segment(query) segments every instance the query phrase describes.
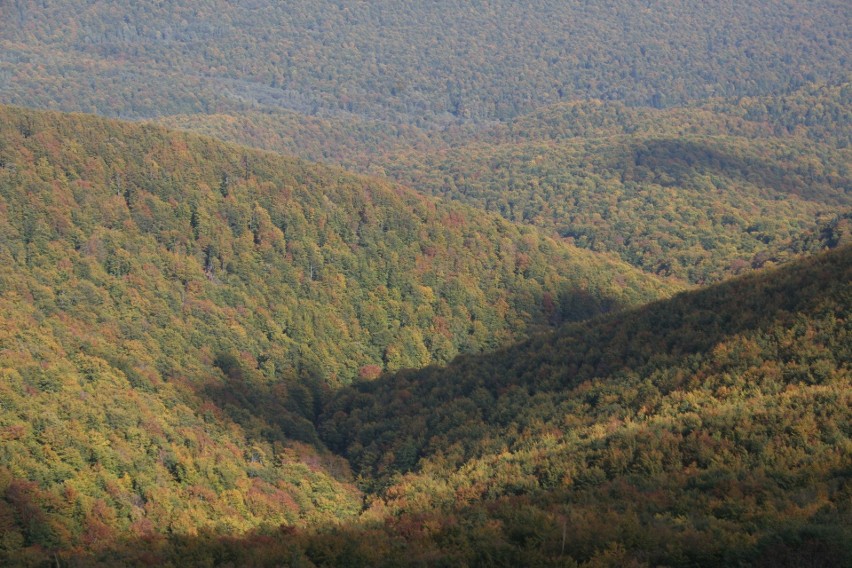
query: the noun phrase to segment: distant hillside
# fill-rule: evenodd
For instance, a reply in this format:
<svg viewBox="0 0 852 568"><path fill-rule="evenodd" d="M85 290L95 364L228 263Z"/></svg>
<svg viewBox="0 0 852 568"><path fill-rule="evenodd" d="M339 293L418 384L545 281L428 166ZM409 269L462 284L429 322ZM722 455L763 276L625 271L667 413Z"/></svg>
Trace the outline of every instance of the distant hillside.
<svg viewBox="0 0 852 568"><path fill-rule="evenodd" d="M733 136L747 138L765 138L793 140L808 139L838 148L848 147L852 140L852 83L844 82L837 84L808 84L791 92L755 97L717 98L663 110L631 107L615 102L589 101L549 105L493 128L479 137L484 141L495 142L542 140L557 141L580 137L596 138L629 134L639 136Z"/></svg>
<svg viewBox="0 0 852 568"><path fill-rule="evenodd" d="M347 115L434 127L456 122L504 120L556 102L594 98L661 107L698 99L780 93L811 81L837 81L848 75L852 44L849 3L843 0L799 0L719 2L650 2L646 0L587 2L554 0L469 2L440 1L345 2L340 0L163 2L149 0L36 2L19 0L5 3L0 31L0 102L90 112L123 117L148 117L166 114L211 114L262 107L294 110L303 114Z"/></svg>
<svg viewBox="0 0 852 568"><path fill-rule="evenodd" d="M787 95L718 100L685 107L662 110L636 108L613 102L589 101L552 105L489 129L451 128L439 133L369 121L313 119L282 112L164 118L164 123L267 149L299 155L391 178L423 192L493 211L513 221L536 225L581 247L612 252L645 271L676 276L697 283L712 282L765 265L767 259L782 261L825 248L815 236L852 211L850 164L852 160L852 85L809 85ZM806 241L812 248L801 250Z"/></svg>
<svg viewBox="0 0 852 568"><path fill-rule="evenodd" d="M587 249L617 253L628 262L649 272L680 277L696 283L712 282L761 264L761 257L788 258L797 241L852 209L852 147L848 146L852 87L847 84L841 87L810 87L789 96L710 103L703 106L662 110L629 108L617 103L568 103L545 108L462 142L428 152L405 150L381 160L385 175L422 191L497 212L510 220L544 227Z"/></svg>
<svg viewBox="0 0 852 568"><path fill-rule="evenodd" d="M157 535L240 534L252 528L334 522L357 513L361 502L345 463L327 452L312 424L329 390L358 378L371 379L386 371L450 361L457 353L490 350L561 321L588 317L669 295L680 286L649 277L616 260L572 248L478 211L441 204L384 182L186 134L85 116L0 107L0 324L0 563L21 562L60 550L98 550L124 538L153 538Z"/></svg>
<svg viewBox="0 0 852 568"><path fill-rule="evenodd" d="M492 144L559 143L578 138L597 138L629 135L640 138L659 137L731 136L749 139L772 139L799 143L808 140L840 150L852 145L852 82L831 85L810 83L788 94L703 101L662 111L597 100L547 105L502 124L483 127L456 125L437 131L373 120L359 119L350 115L334 118L305 116L292 111L273 109L207 115L191 114L158 117L157 122L169 127L189 130L250 146L323 162L338 164L361 171L380 171L381 165L397 154L463 147L474 142Z"/></svg>
<svg viewBox="0 0 852 568"><path fill-rule="evenodd" d="M427 151L446 146L445 136L453 136L446 132L440 134L412 126L356 118L351 116L335 118L304 116L294 111L277 110L249 111L208 115L190 114L159 117L156 122L169 128L186 130L249 146L323 163L338 165L364 173L381 172L380 165L382 157L405 150ZM454 129L455 137L460 138L470 133L472 129Z"/></svg>

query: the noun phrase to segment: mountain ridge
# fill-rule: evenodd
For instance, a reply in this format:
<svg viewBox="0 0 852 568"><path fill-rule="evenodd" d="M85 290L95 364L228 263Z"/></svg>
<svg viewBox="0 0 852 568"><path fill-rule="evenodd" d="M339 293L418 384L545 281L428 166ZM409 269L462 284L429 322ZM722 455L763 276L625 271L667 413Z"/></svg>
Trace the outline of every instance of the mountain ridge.
<svg viewBox="0 0 852 568"><path fill-rule="evenodd" d="M835 84L810 84L784 95L709 100L666 109L631 107L615 101L573 101L546 106L503 123L483 128L450 127L439 133L367 121L345 122L277 113L170 117L162 122L276 150L300 154L393 179L423 193L461 202L498 214L517 223L535 225L582 248L613 253L647 272L678 277L694 283L714 282L764 264L765 258L789 259L801 252L797 247L843 217L850 204L850 86L848 81Z"/></svg>
<svg viewBox="0 0 852 568"><path fill-rule="evenodd" d="M86 116L0 106L0 261L9 268L0 272L0 528L0 557L14 565L59 551L106 550L119 538L157 538L161 535L236 534L339 521L357 514L363 501L346 463L326 450L313 425L324 398L341 385L397 369L450 359L462 351L482 351L566 319L587 317L672 293L683 285L646 276L615 259L578 250L468 208L445 205L388 182L162 128Z"/></svg>

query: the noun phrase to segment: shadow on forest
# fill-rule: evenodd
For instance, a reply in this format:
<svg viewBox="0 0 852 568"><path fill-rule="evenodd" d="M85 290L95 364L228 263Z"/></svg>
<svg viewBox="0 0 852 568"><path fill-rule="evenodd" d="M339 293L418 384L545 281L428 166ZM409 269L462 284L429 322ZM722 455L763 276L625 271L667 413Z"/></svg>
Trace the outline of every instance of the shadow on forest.
<svg viewBox="0 0 852 568"><path fill-rule="evenodd" d="M797 313L825 309L843 310L849 295L848 282L852 281L852 247L792 263L774 271L755 273L696 291L689 292L639 308L569 325L554 333L544 333L516 345L489 354L460 356L447 366L405 371L342 389L327 406L319 428L326 445L350 459L357 474L370 475L376 464L363 457L395 454L396 460L385 475L411 470L419 459L441 449L432 442L437 438L444 447L458 442L467 449L467 459L481 442L508 428L534 396L561 393L592 379L642 381L660 370L674 370L654 379L654 386L662 395L682 387L694 376L692 356L708 353L732 335L759 331L770 333L791 328L797 323ZM800 376L788 378L792 381L810 381L805 368ZM501 400L511 398L508 409L496 410ZM592 407L602 401L589 400Z"/></svg>
<svg viewBox="0 0 852 568"><path fill-rule="evenodd" d="M289 439L308 444L322 451L324 447L318 437L313 423L321 408L322 399L328 396L328 389L315 380L289 381L283 379L275 384L248 377L252 370L245 370L237 358L229 353L220 353L213 364L222 370L226 380L220 382L207 382L196 389L197 395L203 400L212 402L250 435L269 442L286 443Z"/></svg>
<svg viewBox="0 0 852 568"><path fill-rule="evenodd" d="M224 351L217 354L212 364L222 372L224 380L213 379L197 384L187 383L202 400L213 403L221 412L243 428L248 436L271 443L279 442L285 444L291 440L309 444L322 453L328 449L318 434L316 427L324 409L324 404L334 396L332 388L321 379L319 370L303 370L301 377L280 377L272 383L261 376L259 370L251 366L235 352ZM542 305L539 321L530 325L531 330L553 330L557 326L571 322L580 322L624 309L623 305L614 297L601 297L583 289L571 288L549 296L548 300L537 298L535 303ZM470 355L475 359L489 355ZM371 384L381 385L383 380ZM345 392L352 387L342 387ZM417 372L409 370L401 373Z"/></svg>
<svg viewBox="0 0 852 568"><path fill-rule="evenodd" d="M775 157L760 158L751 151L737 154L712 140L700 141L677 139L655 139L629 144L625 149L630 161L623 164L623 158L608 160L605 167L614 170L625 170L624 180L657 184L667 187L691 187L696 177L701 175L720 176L738 182L748 182L765 190L769 196L780 198L786 195L795 195L801 198L840 203L848 202L841 190L836 190L837 196L825 190L825 186L839 187L848 186L850 181L824 174L812 166L794 161L782 161Z"/></svg>
<svg viewBox="0 0 852 568"><path fill-rule="evenodd" d="M385 466L385 476L412 470L419 459L436 450L427 443L438 432L444 442L461 441L468 449L511 423L513 414L494 413L492 406L509 391L522 392L527 399L539 394L563 392L591 379L626 376L648 376L658 368L688 368L691 355L709 352L728 337L750 331L789 327L798 311L807 311L831 294L838 294L836 286L852 280L850 270L851 246L839 251L793 263L769 273L755 273L638 308L565 325L556 332L544 332L518 344L483 354L460 355L446 366L404 370L345 387L332 394L317 382L288 382L270 386L244 377L239 362L229 355L220 355L215 362L228 380L202 386L197 393L216 405L250 434L269 442L295 440L312 445L321 452L329 450L350 460L356 473L371 475L348 450L354 444L374 456L394 451L397 460ZM681 387L682 378L655 383L662 394ZM469 417L478 416L486 428L472 431L466 429ZM596 306L595 313L605 312L605 306ZM481 397L481 388L490 396Z"/></svg>
<svg viewBox="0 0 852 568"><path fill-rule="evenodd" d="M456 428L445 408L462 399L473 405L462 418L479 415L485 428L477 432L459 429L473 447L513 422L513 416L502 417L485 407L521 388L529 394L565 391L588 379L633 373L639 375L655 364L685 365L695 353L706 353L730 336L748 331L790 328L800 314L834 309L848 310L849 284L852 279L852 246L791 264L774 271L754 274L637 309L567 326L491 354L461 356L446 367L401 372L341 390L326 408L319 425L326 443L345 452L351 442L365 435L373 437L378 451L385 451L424 428L423 439L443 429L442 436ZM128 565L188 566L383 565L523 564L535 560L542 565L570 565L563 551L582 561L622 540L606 541L607 536L586 535L587 543L573 533L565 549L564 528L543 513L530 512L529 503L565 502L560 490L540 489L517 496L507 496L447 513L428 511L371 524L356 519L349 523L303 528L284 528L235 536L210 533L195 535L155 535L120 541L105 541L96 552L51 552L37 547L20 549L11 556L0 557L11 565L105 566ZM819 519L819 512L774 527L746 549L727 550L724 557L682 558L693 565L834 566L852 554L844 540L844 529ZM31 499L38 493L34 483L12 479L0 504L0 518L25 517L29 532L49 530L49 513ZM257 408L255 397L270 395L260 391L232 391L227 385L207 392L222 407ZM588 495L606 499L623 490L614 479ZM362 429L340 418L356 408ZM216 362L233 381L239 378L227 360ZM612 512L623 526L611 529L620 540L629 522ZM261 421L273 422L278 408L271 404ZM412 464L398 463L391 466L397 472L408 470ZM424 526L441 526L447 534L425 531ZM595 499L571 505L595 509ZM414 457L425 455L431 449L421 445ZM677 384L658 384L660 390L679 388ZM642 541L633 542L641 559ZM492 398L473 393L484 388ZM502 519L499 525L489 524L493 518Z"/></svg>
<svg viewBox="0 0 852 568"><path fill-rule="evenodd" d="M678 543L667 543L668 551L645 549L655 540L652 527L637 527L614 511L614 526L599 532L583 531L581 526L573 526L566 539L566 520L559 523L540 510L535 510L524 497L506 497L489 504L479 504L449 513L436 513L388 518L377 524L360 521L302 528L282 527L231 536L205 530L196 535L150 535L137 538L107 539L95 545L94 550L49 550L35 546L6 555L0 548L0 564L11 566L102 568L119 566L204 567L292 567L339 566L368 568L382 566L578 566L578 562L592 562L591 566L648 566L648 557L675 558L684 566L751 566L757 568L835 568L852 560L852 549L841 526L828 525L814 514L805 520L780 521L751 545L739 544L720 549L692 535L681 536ZM577 509L594 510L594 503L576 504ZM538 501L561 498L549 494L540 495ZM442 527L441 531L424 531L425 526ZM684 548L672 553L672 545ZM642 536L634 541L637 528Z"/></svg>

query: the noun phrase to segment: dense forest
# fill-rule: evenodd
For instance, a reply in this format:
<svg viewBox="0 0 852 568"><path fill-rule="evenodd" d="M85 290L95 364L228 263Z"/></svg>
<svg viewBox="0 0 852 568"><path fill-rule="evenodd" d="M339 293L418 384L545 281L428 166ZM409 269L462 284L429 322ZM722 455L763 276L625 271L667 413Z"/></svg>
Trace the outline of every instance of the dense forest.
<svg viewBox="0 0 852 568"><path fill-rule="evenodd" d="M458 354L491 350L544 328L664 297L681 287L640 273L620 261L576 249L463 207L442 204L387 183L182 133L89 117L4 107L0 109L0 256L6 269L0 275L0 390L0 460L2 551L23 562L27 554L80 547L96 549L118 537L193 533L206 528L227 535L262 526L305 524L343 518L358 511L361 500L348 475L348 465L325 450L313 423L327 394L336 387L399 369L446 363Z"/></svg>
<svg viewBox="0 0 852 568"><path fill-rule="evenodd" d="M837 238L844 242L852 237L842 219L852 211L852 83L837 85L809 85L787 95L718 100L672 109L634 108L615 102L590 101L556 104L482 131L460 128L437 134L373 122L306 119L283 113L170 117L165 123L272 150L292 153L387 177L426 193L480 207L519 223L535 225L582 248L618 254L623 260L648 272L705 283L825 248L817 237L828 226L841 226Z"/></svg>
<svg viewBox="0 0 852 568"><path fill-rule="evenodd" d="M396 154L463 147L474 142L497 144L540 142L554 144L581 137L598 138L625 135L642 137L707 136L731 136L739 138L803 142L807 140L836 149L848 148L852 143L852 85L847 80L834 83L809 83L789 93L755 97L717 98L668 109L664 112L652 108L629 106L613 101L589 100L547 105L508 121L488 126L454 125L437 131L383 121L351 117L316 117L279 109L267 109L208 115L187 114L158 117L157 122L172 127L195 131L245 145L302 157L310 160L334 163L363 171L381 172L381 166Z"/></svg>
<svg viewBox="0 0 852 568"><path fill-rule="evenodd" d="M590 561L592 566L665 565L842 566L852 562L852 509L850 505L852 450L852 321L852 246L678 297L625 313L571 325L486 356L462 356L447 367L405 372L341 391L326 408L320 430L331 448L341 451L378 495L365 517L393 519L375 529L387 546L401 536L413 544L404 554L443 559L446 564L565 565Z"/></svg>
<svg viewBox="0 0 852 568"><path fill-rule="evenodd" d="M695 283L715 281L759 263L761 256L775 255L797 238L852 209L852 148L835 149L807 142L747 139L733 136L678 135L666 136L629 134L595 138L582 137L555 143L539 140L521 143L487 144L476 143L430 153L411 151L391 159L383 168L387 175L424 192L479 206L516 222L537 225L586 249L618 253L628 263L653 273L680 277Z"/></svg>
<svg viewBox="0 0 852 568"><path fill-rule="evenodd" d="M830 568L852 565L852 6L847 0L531 0L344 1L6 0L0 8L0 566L105 568L114 566L331 567L470 566Z"/></svg>
<svg viewBox="0 0 852 568"><path fill-rule="evenodd" d="M552 236L591 250L611 252L646 272L703 284L798 255L800 244L849 211L850 111L848 4L838 1L763 3L609 2L460 3L224 2L80 2L40 3L16 0L0 36L0 102L146 119L248 145L390 178L428 194L458 200L515 221L542 227Z"/></svg>
<svg viewBox="0 0 852 568"><path fill-rule="evenodd" d="M478 130L474 127L454 127L437 132L408 125L351 117L328 117L306 116L293 111L274 109L265 109L230 113L171 115L157 118L156 123L170 128L190 131L244 145L302 158L307 160L341 166L349 170L380 176L386 175L381 165L387 158L407 151L426 152L448 148L451 140L457 142L466 141Z"/></svg>
<svg viewBox="0 0 852 568"><path fill-rule="evenodd" d="M812 81L836 81L850 70L850 6L845 0L781 0L768 4L759 0L713 2L633 0L598 2L546 0L518 3L509 0L357 3L339 0L272 2L242 0L238 2L122 1L117 2L12 0L3 4L0 32L0 102L129 117L148 117L165 114L205 114L258 107L291 109L304 114L349 115L431 127L466 121L503 120L558 101L594 98L661 107L711 97L780 93Z"/></svg>
<svg viewBox="0 0 852 568"><path fill-rule="evenodd" d="M487 355L462 355L447 366L404 371L341 389L323 407L318 430L329 447L347 457L368 497L366 510L346 523L325 522L235 536L215 531L158 533L57 552L58 561L78 566L106 566L115 564L278 566L282 561L303 566L491 565L496 566L843 566L852 562L850 378L852 247L844 248L625 312L573 324ZM47 502L32 485L23 492L13 479L5 496L7 526L29 536L16 519L34 518L30 531L48 519L62 518L68 492ZM51 559L50 548L6 549L12 561ZM24 501L29 518L15 510Z"/></svg>
<svg viewBox="0 0 852 568"><path fill-rule="evenodd" d="M849 145L852 116L852 84L831 87L809 87L785 97L763 97L665 110L628 108L618 103L576 102L547 107L476 136L474 140L430 151L405 150L383 160L383 173L422 191L480 206L512 220L544 227L586 249L615 252L633 265L653 273L676 276L698 283L715 281L765 263L766 258L782 260L801 252L795 243L852 211L852 149Z"/></svg>

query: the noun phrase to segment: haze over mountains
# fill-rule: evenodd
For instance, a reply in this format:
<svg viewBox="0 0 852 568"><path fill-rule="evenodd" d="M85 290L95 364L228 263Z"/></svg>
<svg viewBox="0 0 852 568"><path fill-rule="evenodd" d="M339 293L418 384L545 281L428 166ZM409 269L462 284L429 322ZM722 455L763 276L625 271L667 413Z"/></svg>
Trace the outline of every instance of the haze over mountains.
<svg viewBox="0 0 852 568"><path fill-rule="evenodd" d="M755 0L714 3L623 0L603 3L538 0L524 4L503 0L468 3L449 0L430 2L393 1L384 3L328 1L267 2L251 0L236 2L111 2L14 0L3 8L3 101L132 117L264 106L286 108L305 113L330 112L402 122L438 123L460 119L488 120L509 118L548 103L588 97L664 106L710 97L779 93L806 82L836 80L849 73L849 3L839 0L762 2Z"/></svg>
<svg viewBox="0 0 852 568"><path fill-rule="evenodd" d="M608 2L351 2L13 0L0 6L0 564L14 566L852 566L852 195L852 7L838 0L759 2L618 1Z"/></svg>
<svg viewBox="0 0 852 568"><path fill-rule="evenodd" d="M647 271L706 284L771 258L782 257L800 236L834 220L852 207L852 150L849 146L852 102L852 84L832 88L807 88L787 96L715 102L692 107L662 110L629 108L617 103L568 103L547 107L475 137L472 141L429 152L407 150L384 160L383 169L391 177L427 193L465 202L496 212L513 221L540 226L587 249L615 252L628 262Z"/></svg>

